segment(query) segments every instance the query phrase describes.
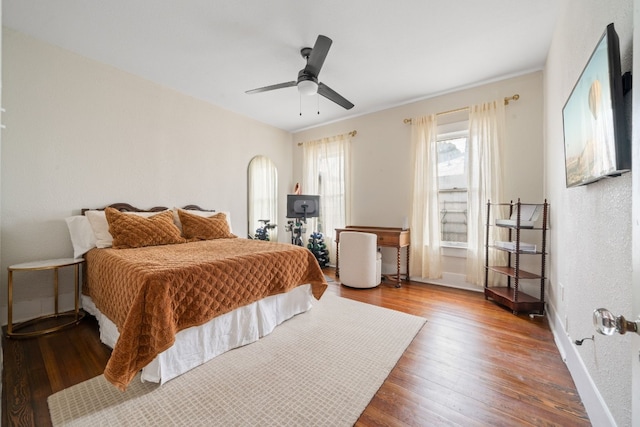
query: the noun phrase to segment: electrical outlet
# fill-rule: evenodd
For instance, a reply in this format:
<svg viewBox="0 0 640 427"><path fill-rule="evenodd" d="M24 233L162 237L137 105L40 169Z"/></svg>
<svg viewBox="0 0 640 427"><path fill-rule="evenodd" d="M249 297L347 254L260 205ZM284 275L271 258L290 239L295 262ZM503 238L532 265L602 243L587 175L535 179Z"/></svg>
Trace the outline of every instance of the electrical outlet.
<svg viewBox="0 0 640 427"><path fill-rule="evenodd" d="M563 303L565 299L564 292L564 285L560 283L558 283L559 288L560 292L560 299Z"/></svg>

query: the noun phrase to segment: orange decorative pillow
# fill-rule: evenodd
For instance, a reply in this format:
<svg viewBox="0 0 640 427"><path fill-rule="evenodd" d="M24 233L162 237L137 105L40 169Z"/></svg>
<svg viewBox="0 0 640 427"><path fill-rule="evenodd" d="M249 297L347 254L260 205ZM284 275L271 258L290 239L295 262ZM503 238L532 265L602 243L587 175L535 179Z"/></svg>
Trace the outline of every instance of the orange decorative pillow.
<svg viewBox="0 0 640 427"><path fill-rule="evenodd" d="M179 208L178 213L182 227L184 237L190 240L209 240L225 238L236 238L237 236L231 233L225 214L220 212L208 217L204 217L192 214Z"/></svg>
<svg viewBox="0 0 640 427"><path fill-rule="evenodd" d="M165 211L149 217L144 217L123 213L113 208L106 208L105 213L109 226L109 232L113 237L113 248L132 248L170 244L185 243L186 241L180 234L179 230L173 222L173 215L171 211Z"/></svg>

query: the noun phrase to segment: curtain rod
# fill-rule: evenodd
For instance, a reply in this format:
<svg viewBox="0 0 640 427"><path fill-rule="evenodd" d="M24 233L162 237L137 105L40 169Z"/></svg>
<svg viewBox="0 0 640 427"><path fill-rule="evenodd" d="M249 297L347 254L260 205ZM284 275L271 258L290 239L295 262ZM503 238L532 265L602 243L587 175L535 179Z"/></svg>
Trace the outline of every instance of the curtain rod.
<svg viewBox="0 0 640 427"><path fill-rule="evenodd" d="M463 108L459 108L442 112L437 113L436 116L445 115L459 112L469 110L470 107L461 107ZM511 100L516 101L520 98L520 94L514 94L513 96L504 98L504 105L508 105ZM403 122L406 124L408 124L412 123L412 119L410 118L405 118Z"/></svg>
<svg viewBox="0 0 640 427"><path fill-rule="evenodd" d="M352 131L347 133L349 136L354 137L357 135L357 131L355 130ZM299 147L303 145L305 143L300 142L297 144ZM339 136L341 135L336 135L332 137L329 138L333 138Z"/></svg>

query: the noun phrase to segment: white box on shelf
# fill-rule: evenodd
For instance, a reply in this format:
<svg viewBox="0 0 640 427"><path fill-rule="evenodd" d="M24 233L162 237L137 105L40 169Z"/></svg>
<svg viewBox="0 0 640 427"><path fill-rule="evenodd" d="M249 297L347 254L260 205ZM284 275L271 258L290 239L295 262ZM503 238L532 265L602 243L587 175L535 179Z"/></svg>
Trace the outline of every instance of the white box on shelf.
<svg viewBox="0 0 640 427"><path fill-rule="evenodd" d="M533 228L535 222L538 218L542 209L543 205L525 204L520 204L520 228ZM517 227L517 218L518 210L516 206L512 213L511 217L508 219L496 219L496 225L500 226L511 227Z"/></svg>

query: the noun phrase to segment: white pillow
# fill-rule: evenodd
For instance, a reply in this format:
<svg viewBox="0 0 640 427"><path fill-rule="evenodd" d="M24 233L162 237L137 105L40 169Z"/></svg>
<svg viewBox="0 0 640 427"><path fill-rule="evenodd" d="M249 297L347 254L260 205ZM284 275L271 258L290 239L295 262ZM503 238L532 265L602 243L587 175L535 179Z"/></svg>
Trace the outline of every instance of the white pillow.
<svg viewBox="0 0 640 427"><path fill-rule="evenodd" d="M95 235L87 217L82 215L75 215L77 216L72 216L65 219L68 227L74 252L74 258L80 258L91 249L96 247L96 240Z"/></svg>
<svg viewBox="0 0 640 427"><path fill-rule="evenodd" d="M85 212L85 215L88 219L96 239L96 247L101 248L107 248L112 247L113 238L109 231L109 225L104 210L90 210ZM144 217L150 217L161 212L124 212L127 214L136 215Z"/></svg>
<svg viewBox="0 0 640 427"><path fill-rule="evenodd" d="M231 223L230 216L230 212L226 211L209 211L189 210L185 210L180 208L174 207L173 210L173 217L175 225L178 227L181 233L183 232L181 223L178 214L178 210L182 210L188 213L199 216L208 218L219 213L225 214L229 227L230 233L233 233Z"/></svg>
<svg viewBox="0 0 640 427"><path fill-rule="evenodd" d="M110 247L112 243L112 237L108 230L108 221L107 223L105 212L103 211L91 210L93 211L86 211L85 216L87 217L95 236L96 240L96 247L101 248Z"/></svg>

